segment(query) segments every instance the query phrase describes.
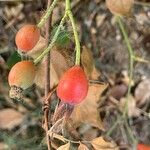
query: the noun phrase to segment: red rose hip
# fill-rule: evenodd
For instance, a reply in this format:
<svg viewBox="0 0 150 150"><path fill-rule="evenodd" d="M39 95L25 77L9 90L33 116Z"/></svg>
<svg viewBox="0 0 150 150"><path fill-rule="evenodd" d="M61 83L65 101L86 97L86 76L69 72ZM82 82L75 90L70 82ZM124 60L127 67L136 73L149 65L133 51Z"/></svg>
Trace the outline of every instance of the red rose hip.
<svg viewBox="0 0 150 150"><path fill-rule="evenodd" d="M150 146L142 144L138 144L137 146L137 150L150 150Z"/></svg>
<svg viewBox="0 0 150 150"><path fill-rule="evenodd" d="M29 25L24 25L17 33L15 39L16 44L18 49L22 52L27 52L34 48L34 47L37 43L39 40L40 35L40 31L38 27L36 25L32 25L28 24Z"/></svg>
<svg viewBox="0 0 150 150"><path fill-rule="evenodd" d="M83 101L87 94L88 90L88 81L86 76L83 70L80 66L76 65L77 66L74 66L65 72L61 79L60 80L57 89L57 95L63 102L71 104L77 104Z"/></svg>

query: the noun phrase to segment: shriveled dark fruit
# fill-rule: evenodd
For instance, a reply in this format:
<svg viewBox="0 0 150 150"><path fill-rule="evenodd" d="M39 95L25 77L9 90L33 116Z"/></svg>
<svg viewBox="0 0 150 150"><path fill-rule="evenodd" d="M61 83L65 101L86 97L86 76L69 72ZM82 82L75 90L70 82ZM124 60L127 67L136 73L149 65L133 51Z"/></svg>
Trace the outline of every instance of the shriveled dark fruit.
<svg viewBox="0 0 150 150"><path fill-rule="evenodd" d="M18 98L17 92L18 94L20 93L24 90L31 86L33 84L36 72L36 68L33 62L31 61L23 61L16 63L12 68L9 73L8 77L8 81L11 88L10 93L10 97L12 98L16 97L18 100L17 96Z"/></svg>
<svg viewBox="0 0 150 150"><path fill-rule="evenodd" d="M26 25L25 25L18 31L16 35L15 40L18 50L20 50L20 51L25 53L29 51L34 48L35 44L36 45L39 40L40 36L40 32L39 28L35 25L32 25L28 24Z"/></svg>
<svg viewBox="0 0 150 150"><path fill-rule="evenodd" d="M108 8L111 12L112 13L116 15L125 15L125 16L129 15L133 6L134 2L134 0L106 0L106 4Z"/></svg>
<svg viewBox="0 0 150 150"><path fill-rule="evenodd" d="M63 102L71 104L78 104L83 101L86 96L87 96L88 88L88 81L86 76L83 70L80 66L76 65L70 68L70 69L66 71L60 80L58 84L57 91L57 95Z"/></svg>

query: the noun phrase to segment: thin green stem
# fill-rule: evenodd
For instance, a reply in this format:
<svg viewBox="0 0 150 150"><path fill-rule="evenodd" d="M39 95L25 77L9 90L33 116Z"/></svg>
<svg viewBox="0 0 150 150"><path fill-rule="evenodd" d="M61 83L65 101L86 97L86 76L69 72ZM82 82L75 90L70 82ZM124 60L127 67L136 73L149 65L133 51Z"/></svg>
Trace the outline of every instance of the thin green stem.
<svg viewBox="0 0 150 150"><path fill-rule="evenodd" d="M128 124L127 119L125 122L125 126L130 137L132 141L133 146L137 145L137 140L135 136L133 134L131 129Z"/></svg>
<svg viewBox="0 0 150 150"><path fill-rule="evenodd" d="M137 56L133 56L133 59L138 62L150 64L150 61L149 61Z"/></svg>
<svg viewBox="0 0 150 150"><path fill-rule="evenodd" d="M71 10L71 5L70 0L66 0L66 11Z"/></svg>
<svg viewBox="0 0 150 150"><path fill-rule="evenodd" d="M51 14L53 10L56 5L58 0L54 0L52 4L51 4L49 8L48 7L45 14L40 21L37 26L40 28L44 25L48 18Z"/></svg>
<svg viewBox="0 0 150 150"><path fill-rule="evenodd" d="M120 117L118 117L114 124L112 126L107 132L106 135L107 137L110 136L116 127L122 120L123 119L121 115Z"/></svg>
<svg viewBox="0 0 150 150"><path fill-rule="evenodd" d="M119 25L120 29L122 33L127 47L129 55L130 62L129 65L129 82L127 96L127 100L126 102L124 111L123 116L125 117L127 113L128 109L128 105L129 97L131 91L131 87L133 76L133 70L134 58L133 60L134 53L128 37L127 33L123 24L122 21L121 17L117 16L117 21Z"/></svg>
<svg viewBox="0 0 150 150"><path fill-rule="evenodd" d="M71 22L72 27L73 29L75 41L76 47L76 59L75 63L76 65L80 65L80 45L79 38L77 30L74 19L73 15L71 11L71 7L70 0L66 0L66 12Z"/></svg>
<svg viewBox="0 0 150 150"><path fill-rule="evenodd" d="M60 22L60 23L53 37L51 42L48 47L44 50L42 54L34 60L35 65L36 64L40 62L44 57L44 56L48 54L48 53L53 47L56 41L61 29L62 28L64 23L67 16L66 12L65 14Z"/></svg>

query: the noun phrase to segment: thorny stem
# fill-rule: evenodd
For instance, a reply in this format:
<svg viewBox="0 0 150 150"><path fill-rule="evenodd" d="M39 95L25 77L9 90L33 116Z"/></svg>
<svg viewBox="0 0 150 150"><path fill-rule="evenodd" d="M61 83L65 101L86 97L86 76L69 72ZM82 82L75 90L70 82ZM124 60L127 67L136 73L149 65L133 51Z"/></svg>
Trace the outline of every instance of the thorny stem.
<svg viewBox="0 0 150 150"><path fill-rule="evenodd" d="M47 95L44 100L44 121L45 127L44 125L46 132L46 136L47 142L48 150L51 150L51 143L49 135L47 134L49 130L49 99L50 99L52 95L55 90L55 88L53 88Z"/></svg>
<svg viewBox="0 0 150 150"><path fill-rule="evenodd" d="M42 54L34 60L35 65L36 64L40 62L41 60L41 59L45 58L43 57L49 53L49 52L53 47L56 41L60 31L63 26L64 23L67 15L66 12L62 19L53 37L51 42L48 47L44 50Z"/></svg>
<svg viewBox="0 0 150 150"><path fill-rule="evenodd" d="M54 0L52 4L48 7L46 13L45 14L40 21L37 26L40 28L43 26L51 14L53 10L56 5L58 0Z"/></svg>
<svg viewBox="0 0 150 150"><path fill-rule="evenodd" d="M74 34L75 41L76 47L76 59L75 63L76 65L80 65L80 45L79 38L75 23L73 15L71 11L71 7L70 0L66 0L66 12L71 22Z"/></svg>
<svg viewBox="0 0 150 150"><path fill-rule="evenodd" d="M129 65L129 82L127 94L127 99L126 101L124 110L123 115L125 117L127 115L128 107L129 96L131 91L131 87L133 76L133 72L134 58L133 59L134 53L131 45L126 31L124 26L122 22L122 20L120 16L116 16L118 17L116 19L119 25L120 29L122 33L127 47L129 55L130 62Z"/></svg>

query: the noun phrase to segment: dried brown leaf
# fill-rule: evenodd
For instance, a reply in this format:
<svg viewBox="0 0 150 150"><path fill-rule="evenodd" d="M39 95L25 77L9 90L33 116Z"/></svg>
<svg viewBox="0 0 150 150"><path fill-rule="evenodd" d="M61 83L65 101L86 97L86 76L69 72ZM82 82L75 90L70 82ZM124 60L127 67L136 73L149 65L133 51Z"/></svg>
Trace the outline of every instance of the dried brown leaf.
<svg viewBox="0 0 150 150"><path fill-rule="evenodd" d="M89 141L93 140L94 138L98 137L99 133L99 129L98 128L94 128L91 126L87 124L85 126L85 124L81 126L78 131L79 131L79 132L82 136L84 140Z"/></svg>
<svg viewBox="0 0 150 150"><path fill-rule="evenodd" d="M142 81L137 87L135 91L135 98L139 106L140 105L141 105L145 103L146 101L146 99L147 101L150 96L150 80L148 79L146 79Z"/></svg>
<svg viewBox="0 0 150 150"><path fill-rule="evenodd" d="M106 4L109 9L113 14L117 15L121 15L130 16L131 10L133 6L134 2L134 0L106 0Z"/></svg>
<svg viewBox="0 0 150 150"><path fill-rule="evenodd" d="M61 49L56 47L55 46L51 52L51 61L55 71L56 71L57 74L59 78L63 75L66 70L68 70L68 68L69 68L74 65L74 64L71 57L69 53L69 49L65 50L67 49Z"/></svg>
<svg viewBox="0 0 150 150"><path fill-rule="evenodd" d="M91 78L91 74L93 70L94 66L92 54L93 53L89 50L91 49L89 49L84 46L83 45L81 56L81 61L82 65L84 68L84 70L86 74L88 77L89 78Z"/></svg>
<svg viewBox="0 0 150 150"><path fill-rule="evenodd" d="M88 93L87 96L83 102L75 107L73 112L70 118L74 125L76 127L80 126L81 123L86 123L91 125L95 127L97 127L101 129L104 129L100 117L98 109L98 101L99 103L101 93L104 91L107 86L108 85L95 84L91 84L89 87Z"/></svg>
<svg viewBox="0 0 150 150"><path fill-rule="evenodd" d="M53 132L50 130L49 130L47 134L48 134L50 137L55 138L63 142L66 142L66 140L63 136Z"/></svg>
<svg viewBox="0 0 150 150"><path fill-rule="evenodd" d="M78 150L89 150L89 148L85 145L81 143L80 144L78 148Z"/></svg>
<svg viewBox="0 0 150 150"><path fill-rule="evenodd" d="M112 88L110 92L110 95L114 98L118 100L124 96L125 96L126 93L128 88L126 84L118 84L120 85L116 85L113 87Z"/></svg>
<svg viewBox="0 0 150 150"><path fill-rule="evenodd" d="M94 139L91 141L91 143L95 150L107 150L105 149L110 150L119 150L119 149L115 143L113 142L108 142L103 139L103 137L99 137Z"/></svg>
<svg viewBox="0 0 150 150"><path fill-rule="evenodd" d="M23 121L24 117L21 113L16 111L17 110L11 109L7 108L9 109L4 109L0 111L0 128L3 129L8 129L10 130L19 125Z"/></svg>
<svg viewBox="0 0 150 150"><path fill-rule="evenodd" d="M57 150L70 150L70 143L68 143L64 145L59 147Z"/></svg>
<svg viewBox="0 0 150 150"><path fill-rule="evenodd" d="M42 62L37 65L37 69L36 76L34 82L34 83L40 87L40 88L44 88L45 78L45 61ZM58 81L59 81L58 76L55 70L54 69L53 65L51 63L50 68L51 72L50 73L50 85L52 89L55 85L57 85Z"/></svg>
<svg viewBox="0 0 150 150"><path fill-rule="evenodd" d="M97 70L96 69L94 65L94 62L91 50L84 46L83 45L83 49L81 55L81 62L85 72L88 78L94 80L94 79L97 80L97 79L100 75L100 72Z"/></svg>
<svg viewBox="0 0 150 150"><path fill-rule="evenodd" d="M8 146L4 143L1 142L0 145L0 150L4 150L8 148Z"/></svg>
<svg viewBox="0 0 150 150"><path fill-rule="evenodd" d="M128 97L128 116L131 117L135 116L139 116L140 113L136 106L136 102L134 97L131 95ZM120 112L121 110L123 113L125 105L125 104L127 100L127 97L123 97L124 98L121 98L119 105Z"/></svg>
<svg viewBox="0 0 150 150"><path fill-rule="evenodd" d="M45 37L44 39L41 35L40 38L38 42L32 50L27 53L29 56L35 59L36 58L41 54L46 47L46 42Z"/></svg>
<svg viewBox="0 0 150 150"><path fill-rule="evenodd" d="M51 49L51 56L50 71L51 69L50 76L50 81L51 87L52 87L57 84L60 78L66 70L72 66L73 64L72 58L69 53L70 53L69 49L67 50L56 47L53 47L52 51ZM36 74L35 83L42 88L44 88L45 76L45 60L42 61L42 62L37 65L37 72ZM46 43L44 38L42 37L40 37L40 39L36 46L31 50L33 51L28 52L28 55L33 58L35 59L36 58L41 54L46 46Z"/></svg>

